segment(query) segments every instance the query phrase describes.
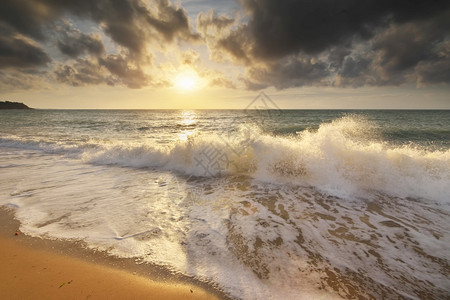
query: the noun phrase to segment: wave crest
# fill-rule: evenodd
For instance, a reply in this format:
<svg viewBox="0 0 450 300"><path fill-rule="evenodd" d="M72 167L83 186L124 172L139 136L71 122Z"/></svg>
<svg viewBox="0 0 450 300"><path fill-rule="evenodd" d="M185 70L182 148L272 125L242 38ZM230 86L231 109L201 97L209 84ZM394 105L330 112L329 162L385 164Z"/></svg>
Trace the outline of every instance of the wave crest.
<svg viewBox="0 0 450 300"><path fill-rule="evenodd" d="M138 143L110 142L99 141L79 142L75 145L38 141L23 140L17 137L0 138L0 146L39 150L77 155L86 163L109 164L142 168L146 167L177 171L189 175L210 177L228 175L244 174L265 182L311 186L340 197L356 196L374 190L402 197L426 198L448 203L447 189L450 184L450 151L434 151L407 145L399 147L380 141L376 126L361 118L349 116L322 125L316 130L304 130L296 136L283 137L264 134L256 127L243 124L239 130L220 134L195 134L184 140L180 140L167 145L139 141Z"/></svg>

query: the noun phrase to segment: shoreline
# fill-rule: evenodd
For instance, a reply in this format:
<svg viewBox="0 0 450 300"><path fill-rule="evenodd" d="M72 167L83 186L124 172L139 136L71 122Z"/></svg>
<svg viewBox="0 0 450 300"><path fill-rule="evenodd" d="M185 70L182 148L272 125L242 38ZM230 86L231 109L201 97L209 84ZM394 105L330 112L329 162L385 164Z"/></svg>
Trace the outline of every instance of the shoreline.
<svg viewBox="0 0 450 300"><path fill-rule="evenodd" d="M96 299L140 299L150 297L154 299L231 299L227 295L211 285L180 274L175 274L159 266L148 264L137 264L134 259L130 259L114 257L104 252L88 249L80 242L47 239L28 236L20 231L20 222L14 218L14 210L4 206L0 206L0 259L2 268L0 268L0 299L33 299L42 294L48 299L79 299L83 298Z"/></svg>

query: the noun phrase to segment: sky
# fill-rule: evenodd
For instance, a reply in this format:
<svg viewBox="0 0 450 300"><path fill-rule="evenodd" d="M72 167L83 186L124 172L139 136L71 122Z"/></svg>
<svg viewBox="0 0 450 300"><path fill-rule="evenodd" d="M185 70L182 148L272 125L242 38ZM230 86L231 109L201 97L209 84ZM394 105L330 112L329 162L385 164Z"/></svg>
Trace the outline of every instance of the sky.
<svg viewBox="0 0 450 300"><path fill-rule="evenodd" d="M51 0L0 0L0 101L19 101L36 108L72 109L202 109L243 109L263 92L281 109L450 109L450 1L432 0L184 0L81 0L73 1Z"/></svg>

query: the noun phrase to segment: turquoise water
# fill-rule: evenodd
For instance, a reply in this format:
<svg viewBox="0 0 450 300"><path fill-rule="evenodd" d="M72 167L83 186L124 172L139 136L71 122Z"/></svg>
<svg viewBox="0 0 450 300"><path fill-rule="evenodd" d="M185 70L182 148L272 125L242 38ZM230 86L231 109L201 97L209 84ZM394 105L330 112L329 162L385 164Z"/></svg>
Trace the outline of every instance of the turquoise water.
<svg viewBox="0 0 450 300"><path fill-rule="evenodd" d="M24 231L31 235L85 241L90 247L109 251L111 255L136 258L138 262L150 262L218 286L232 297L246 299L330 299L351 298L354 293L364 298L420 298L441 299L449 296L448 273L450 230L447 222L450 209L450 111L353 110L349 111L323 110L135 110L33 110L29 111L0 111L0 204L13 207Z"/></svg>

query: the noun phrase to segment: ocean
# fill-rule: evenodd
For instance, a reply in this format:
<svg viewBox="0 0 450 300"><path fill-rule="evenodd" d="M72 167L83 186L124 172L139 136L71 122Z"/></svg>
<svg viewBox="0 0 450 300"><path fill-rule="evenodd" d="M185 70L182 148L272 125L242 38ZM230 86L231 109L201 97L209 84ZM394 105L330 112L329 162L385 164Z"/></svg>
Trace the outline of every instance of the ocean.
<svg viewBox="0 0 450 300"><path fill-rule="evenodd" d="M106 251L112 256L134 258L137 264L157 265L175 273L183 274L216 287L233 299L447 299L450 295L450 111L386 110L255 110L0 110L0 205L13 209L24 233L32 236L83 242L90 248Z"/></svg>

